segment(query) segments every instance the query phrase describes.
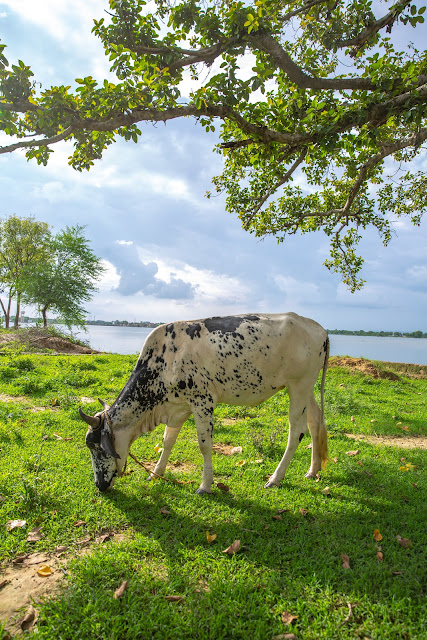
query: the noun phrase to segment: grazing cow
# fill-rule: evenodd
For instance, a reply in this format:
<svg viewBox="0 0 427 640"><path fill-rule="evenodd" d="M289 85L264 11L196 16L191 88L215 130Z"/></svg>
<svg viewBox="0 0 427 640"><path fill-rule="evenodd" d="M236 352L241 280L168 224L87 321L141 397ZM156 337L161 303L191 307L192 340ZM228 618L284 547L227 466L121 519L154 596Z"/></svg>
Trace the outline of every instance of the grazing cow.
<svg viewBox="0 0 427 640"><path fill-rule="evenodd" d="M89 426L85 441L90 450L96 485L102 492L111 487L116 476L121 476L132 443L143 433L153 430L158 424L165 424L162 453L153 473L163 475L172 448L184 422L193 414L196 424L199 447L203 457L203 477L197 493L210 493L213 482L212 452L213 412L217 403L251 406L259 404L286 387L290 398L288 443L283 457L265 487L279 485L299 443L308 428L312 438L312 458L307 477L314 477L327 459L327 439L323 416L324 385L329 352L329 339L326 331L313 320L290 313L214 317L201 320L175 322L157 327L148 337L128 381L111 407L101 401L105 410L89 417L80 410L80 415ZM314 397L314 386L322 367L321 410Z"/></svg>

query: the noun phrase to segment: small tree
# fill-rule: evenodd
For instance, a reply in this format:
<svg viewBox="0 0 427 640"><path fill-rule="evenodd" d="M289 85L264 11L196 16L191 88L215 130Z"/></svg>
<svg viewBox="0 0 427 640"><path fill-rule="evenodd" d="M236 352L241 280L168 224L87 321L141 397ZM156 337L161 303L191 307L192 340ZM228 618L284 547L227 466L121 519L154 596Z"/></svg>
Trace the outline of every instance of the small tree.
<svg viewBox="0 0 427 640"><path fill-rule="evenodd" d="M51 254L49 259L38 263L35 269L28 273L24 283L25 291L24 297L26 302L37 305L43 317L43 325L47 326L47 311L59 314L62 320L68 327L75 326L85 326L85 310L82 306L83 302L89 301L96 290L95 284L104 270L100 258L96 257L83 233L84 227L78 225L71 227L67 227L51 239Z"/></svg>
<svg viewBox="0 0 427 640"><path fill-rule="evenodd" d="M14 328L18 329L21 302L25 281L29 273L35 269L40 261L46 263L50 258L50 246L51 236L48 223L36 221L33 217L23 218L16 216L11 216L0 220L0 293L7 293L8 299L6 304L0 299L1 306L5 317L5 327L9 329L12 300L16 297L16 308Z"/></svg>

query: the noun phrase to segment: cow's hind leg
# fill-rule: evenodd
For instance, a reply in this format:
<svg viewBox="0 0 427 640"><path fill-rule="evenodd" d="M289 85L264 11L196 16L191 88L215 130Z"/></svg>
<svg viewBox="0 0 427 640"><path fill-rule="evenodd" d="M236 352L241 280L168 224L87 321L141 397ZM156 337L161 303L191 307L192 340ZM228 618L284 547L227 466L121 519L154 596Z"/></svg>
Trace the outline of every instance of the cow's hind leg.
<svg viewBox="0 0 427 640"><path fill-rule="evenodd" d="M308 408L308 425L312 441L312 447L311 466L305 477L314 478L321 468L322 464L326 463L327 455L327 437L326 428L323 420L321 411L313 395L312 396Z"/></svg>
<svg viewBox="0 0 427 640"><path fill-rule="evenodd" d="M176 441L182 425L172 428L166 425L163 437L163 448L159 459L154 469L154 473L148 477L149 480L155 479L156 476L163 476L172 449Z"/></svg>
<svg viewBox="0 0 427 640"><path fill-rule="evenodd" d="M288 385L288 391L290 400L289 419L289 430L287 446L281 461L273 474L265 485L266 488L280 485L281 482L303 435L307 432L308 427L307 422L307 413L312 387L308 390L306 384Z"/></svg>
<svg viewBox="0 0 427 640"><path fill-rule="evenodd" d="M193 408L193 413L196 425L199 448L203 457L203 469L202 482L196 493L201 494L208 493L212 493L213 475L212 453L213 445L213 407L209 406L198 406Z"/></svg>

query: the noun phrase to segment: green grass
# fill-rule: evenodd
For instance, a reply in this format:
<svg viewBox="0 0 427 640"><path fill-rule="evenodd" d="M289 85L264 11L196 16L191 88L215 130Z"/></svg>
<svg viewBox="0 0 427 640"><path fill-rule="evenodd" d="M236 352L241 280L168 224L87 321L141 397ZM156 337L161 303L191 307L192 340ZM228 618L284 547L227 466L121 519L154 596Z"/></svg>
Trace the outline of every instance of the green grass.
<svg viewBox="0 0 427 640"><path fill-rule="evenodd" d="M309 466L309 436L302 440L281 489L264 490L265 477L274 470L286 446L288 397L284 391L257 408L218 406L215 417L214 443L241 445L244 453L232 456L214 454L215 481L229 485L228 494L215 488L212 496L194 495L201 478L201 462L193 419L186 423L171 456L171 463L185 463L165 475L186 482L182 486L162 481L146 483L144 472L132 461L128 461L131 474L117 481L112 491L102 495L95 488L88 452L84 444L85 426L77 415L83 397L94 399L83 407L88 414L98 410L97 397L113 401L134 366L134 356L44 356L12 354L0 358L0 457L0 557L4 563L20 554L38 551L53 552L58 545L68 545L66 582L58 596L37 606L39 616L35 638L58 639L239 639L266 640L292 631L299 640L371 638L376 640L417 639L426 638L426 451L373 445L363 440L354 443L345 433L408 437L426 435L426 380L403 377L397 381L375 378L342 368L333 368L328 372L325 402L331 460L317 482L303 478ZM141 460L156 460L155 446L162 441L162 428L139 439L131 449ZM124 540L93 545L88 556L77 555L78 541L87 536L95 537L108 531L123 532ZM43 537L38 543L26 542L28 531L41 524ZM222 551L238 538L243 548L232 558ZM27 520L25 528L6 531L6 522L16 519ZM112 597L124 579L129 584L121 599ZM284 611L298 616L289 627L281 619ZM404 549L395 536L411 539L412 547ZM341 554L349 555L351 569L343 569ZM373 539L373 530L378 528L384 538L378 543ZM166 600L169 595L183 596L179 603ZM382 550L384 562L377 561L378 544ZM357 448L361 452L353 458L346 453ZM209 545L206 532L218 537ZM352 617L344 623L351 603ZM87 523L75 528L78 519Z"/></svg>

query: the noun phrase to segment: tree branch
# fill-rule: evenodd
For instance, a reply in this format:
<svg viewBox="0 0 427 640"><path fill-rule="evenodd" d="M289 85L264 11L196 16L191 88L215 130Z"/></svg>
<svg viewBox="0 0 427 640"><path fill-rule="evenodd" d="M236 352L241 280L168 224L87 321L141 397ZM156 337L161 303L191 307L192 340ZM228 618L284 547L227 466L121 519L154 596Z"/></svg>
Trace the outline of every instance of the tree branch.
<svg viewBox="0 0 427 640"><path fill-rule="evenodd" d="M49 138L44 138L37 140L29 140L21 141L11 145L7 146L0 147L0 154L9 153L21 148L36 147L48 146L48 145L56 143L63 140L73 132L73 127L71 124L69 127L59 134L56 135Z"/></svg>
<svg viewBox="0 0 427 640"><path fill-rule="evenodd" d="M353 55L355 55L359 49L363 47L363 46L371 36L377 33L386 26L392 25L399 15L403 12L406 7L410 5L412 0L399 0L388 14L377 20L367 27L357 35L352 38L349 38L335 43L338 48L349 47L353 48Z"/></svg>

